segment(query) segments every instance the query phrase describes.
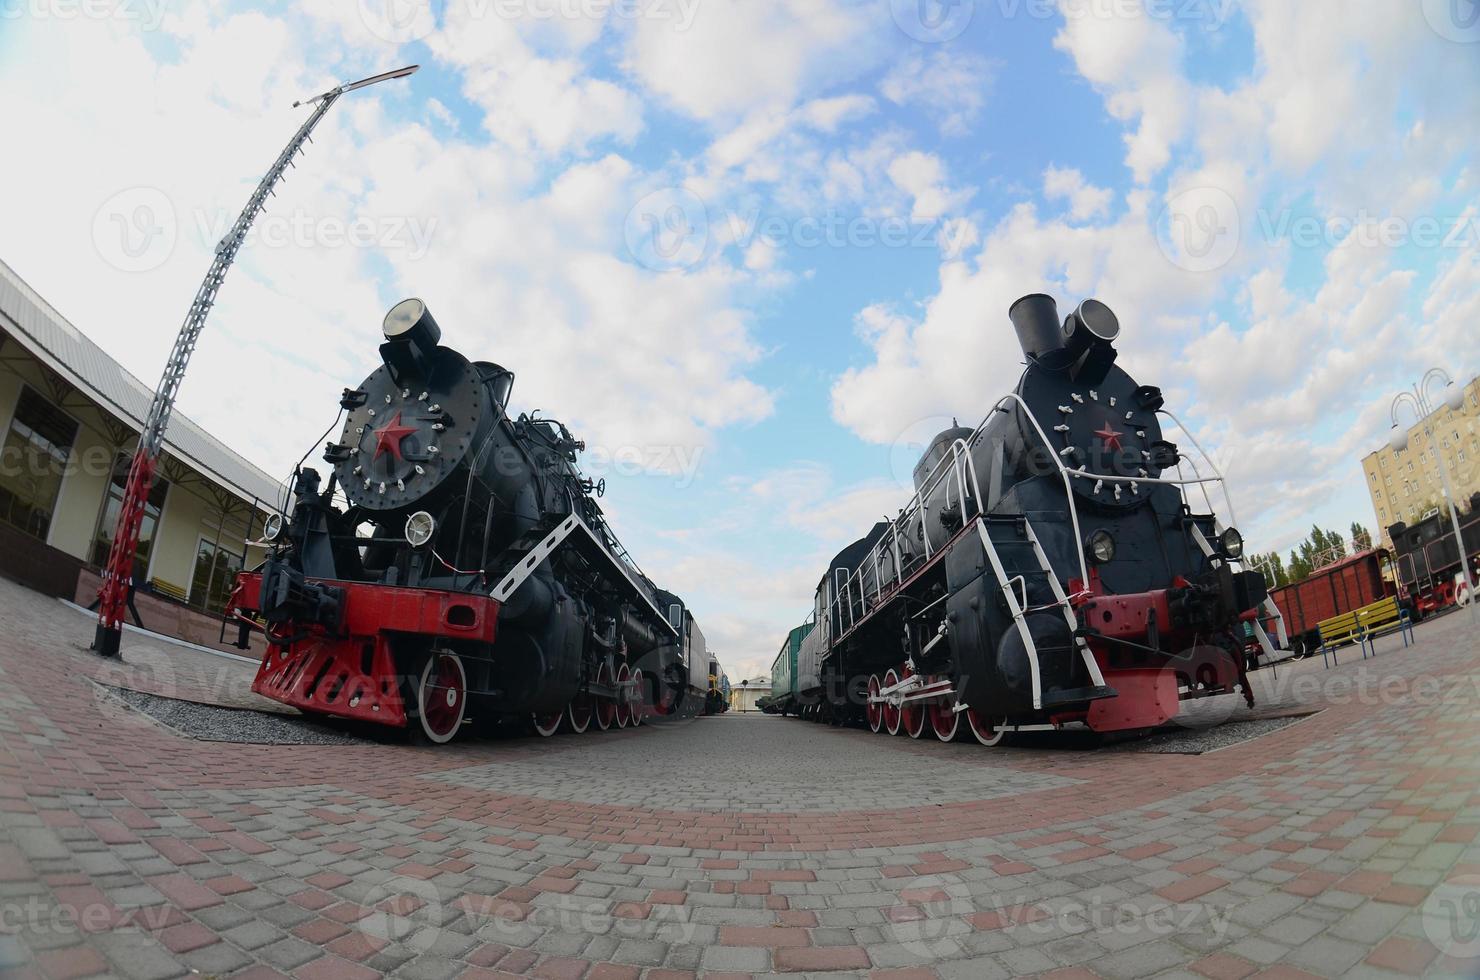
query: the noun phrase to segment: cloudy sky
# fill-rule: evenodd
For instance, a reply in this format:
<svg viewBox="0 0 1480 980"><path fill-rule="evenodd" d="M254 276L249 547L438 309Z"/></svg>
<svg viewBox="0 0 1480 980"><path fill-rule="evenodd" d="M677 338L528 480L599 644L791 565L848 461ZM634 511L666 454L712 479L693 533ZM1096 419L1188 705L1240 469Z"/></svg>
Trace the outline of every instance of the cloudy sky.
<svg viewBox="0 0 1480 980"><path fill-rule="evenodd" d="M285 472L333 416L337 392L372 369L382 311L406 294L425 298L453 346L516 370L515 406L562 417L590 444L586 469L608 481L606 504L623 539L655 580L687 596L734 678L766 667L832 553L902 504L919 445L954 416L975 423L1020 370L1006 308L1021 293L1050 291L1064 308L1091 294L1115 307L1123 323L1122 364L1158 386L1226 471L1250 547L1289 549L1311 525L1375 524L1357 461L1384 438L1391 395L1434 364L1469 378L1480 328L1480 195L1474 150L1480 113L1480 2L1466 0L640 0L336 0L272 3L159 0L0 0L0 98L8 135L0 155L0 255L80 328L152 385L216 241L306 110L291 103L340 82L415 61L418 75L345 97L327 119L232 270L182 392L181 408L272 473Z"/></svg>

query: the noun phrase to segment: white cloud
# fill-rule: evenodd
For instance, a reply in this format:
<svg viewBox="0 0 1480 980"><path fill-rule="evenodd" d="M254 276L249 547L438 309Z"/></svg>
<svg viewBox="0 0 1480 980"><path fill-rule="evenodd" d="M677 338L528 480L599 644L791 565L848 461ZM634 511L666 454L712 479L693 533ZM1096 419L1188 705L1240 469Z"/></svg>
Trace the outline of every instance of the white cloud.
<svg viewBox="0 0 1480 980"><path fill-rule="evenodd" d="M1078 169L1051 166L1044 172L1044 195L1051 200L1064 200L1068 202L1070 217L1078 221L1100 216L1107 213L1113 198L1112 191L1088 184Z"/></svg>
<svg viewBox="0 0 1480 980"><path fill-rule="evenodd" d="M1126 133L1127 163L1140 184L1149 181L1170 162L1172 147L1182 138L1189 119L1191 90L1180 70L1184 55L1182 42L1164 21L1149 16L1135 4L1086 4L1076 0L1058 0L1066 23L1054 40L1055 47L1071 55L1080 74L1105 95L1106 109L1123 123L1138 122L1137 130Z"/></svg>
<svg viewBox="0 0 1480 980"><path fill-rule="evenodd" d="M833 0L796 0L783 4L758 3L747 0L706 0L683 31L664 19L642 17L634 22L627 41L625 67L652 93L685 114L704 120L740 117L755 110L784 111L806 95L812 87L875 58L876 36L866 32L870 9Z"/></svg>
<svg viewBox="0 0 1480 980"><path fill-rule="evenodd" d="M880 82L880 92L896 105L917 107L936 122L942 134L952 136L964 135L980 113L990 89L996 69L995 64L977 56L956 54L944 49L927 53L917 47L909 50Z"/></svg>
<svg viewBox="0 0 1480 980"><path fill-rule="evenodd" d="M427 39L428 46L442 59L462 70L464 96L484 110L484 126L491 136L518 151L555 155L585 152L592 142L608 136L628 143L642 130L642 104L634 93L610 80L587 76L586 67L577 56L543 57L526 40L519 23L483 13L477 6L453 4L447 11L441 29Z"/></svg>
<svg viewBox="0 0 1480 980"><path fill-rule="evenodd" d="M944 164L938 156L918 151L911 151L895 158L889 165L887 173L896 186L912 197L910 220L917 223L928 223L955 211L967 202L975 192L972 188L954 189L948 187Z"/></svg>

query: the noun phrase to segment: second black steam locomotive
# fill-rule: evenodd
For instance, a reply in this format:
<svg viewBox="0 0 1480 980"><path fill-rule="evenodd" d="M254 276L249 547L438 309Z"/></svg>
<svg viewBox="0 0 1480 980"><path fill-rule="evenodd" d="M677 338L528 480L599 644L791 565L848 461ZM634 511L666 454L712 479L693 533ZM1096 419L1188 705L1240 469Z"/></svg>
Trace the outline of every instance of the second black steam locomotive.
<svg viewBox="0 0 1480 980"><path fill-rule="evenodd" d="M1140 384L1115 363L1120 322L1105 304L1088 299L1061 322L1053 298L1037 293L1018 300L1008 312L1027 363L1020 380L975 430L954 425L934 437L913 471L915 495L895 520L882 522L836 555L818 585L812 617L817 625L804 639L799 664L816 664L812 707L802 712L813 720L866 723L874 730L919 737L928 728L944 741L965 733L993 745L1007 732L1082 724L1097 732L1150 729L1176 716L1182 699L1241 690L1253 705L1246 673L1246 637L1255 634L1266 651L1273 649L1255 614L1268 600L1263 576L1241 568L1241 535L1220 524L1204 491L1222 478L1202 471L1163 433L1164 399L1159 388Z"/></svg>
<svg viewBox="0 0 1480 980"><path fill-rule="evenodd" d="M265 629L269 645L253 685L254 691L302 710L402 727L432 742L448 742L472 717L520 721L542 735L640 723L648 717L696 714L706 702L708 656L702 631L682 599L655 586L628 557L596 503L605 486L582 477L576 462L584 446L557 420L508 413L513 373L494 363L470 360L440 343L441 330L420 299L398 303L385 317L379 367L341 398L344 432L323 454L332 468L326 483L313 468L296 472L291 509L268 523L269 557L260 570L240 575L228 608L243 625Z"/></svg>

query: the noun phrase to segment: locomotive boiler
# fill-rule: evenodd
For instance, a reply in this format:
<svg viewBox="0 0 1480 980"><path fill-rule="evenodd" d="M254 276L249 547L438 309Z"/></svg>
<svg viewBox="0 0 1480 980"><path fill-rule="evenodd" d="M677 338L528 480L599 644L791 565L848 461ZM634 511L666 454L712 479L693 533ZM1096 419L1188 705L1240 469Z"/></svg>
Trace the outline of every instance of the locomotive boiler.
<svg viewBox="0 0 1480 980"><path fill-rule="evenodd" d="M810 719L864 723L874 730L951 740L960 733L994 745L1005 733L1080 724L1099 732L1152 729L1177 715L1180 700L1241 690L1250 705L1245 632L1255 631L1264 652L1274 650L1256 615L1268 602L1263 576L1243 568L1240 532L1219 523L1207 492L1222 479L1165 437L1162 419L1174 421L1158 388L1138 383L1116 363L1120 322L1106 304L1087 299L1061 322L1053 298L1038 293L1018 300L1008 312L1027 365L1018 383L975 429L952 425L933 438L913 471L914 496L895 520L882 522L836 555L816 590L809 641L822 663Z"/></svg>
<svg viewBox="0 0 1480 980"><path fill-rule="evenodd" d="M268 559L260 569L240 576L228 608L245 629L263 628L269 645L253 684L254 691L302 710L408 728L414 736L437 743L449 741L469 719L518 721L542 735L640 723L649 717L693 713L702 707L707 653L692 614L677 596L659 589L638 569L611 531L596 500L605 487L582 476L576 461L584 447L559 420L509 413L513 373L494 362L473 361L441 343L441 330L423 302L410 298L394 306L384 319L379 367L341 398L342 433L324 450L328 479L310 467L295 472L291 505L267 524Z"/></svg>

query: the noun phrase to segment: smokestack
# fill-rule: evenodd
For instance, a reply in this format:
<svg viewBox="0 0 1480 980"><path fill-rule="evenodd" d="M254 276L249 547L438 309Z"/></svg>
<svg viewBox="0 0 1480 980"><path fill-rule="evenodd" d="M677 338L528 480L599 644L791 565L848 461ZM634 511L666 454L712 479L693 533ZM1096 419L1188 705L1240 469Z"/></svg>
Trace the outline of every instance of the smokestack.
<svg viewBox="0 0 1480 980"><path fill-rule="evenodd" d="M1064 328L1064 343L1070 363L1070 375L1076 382L1093 385L1102 382L1117 357L1113 344L1120 334L1121 328L1117 317L1107 305L1095 299L1085 299L1066 320Z"/></svg>
<svg viewBox="0 0 1480 980"><path fill-rule="evenodd" d="M1046 294L1036 293L1023 296L1011 305L1008 315L1014 326L1020 345L1030 361L1061 351L1064 346L1064 336L1054 299Z"/></svg>

